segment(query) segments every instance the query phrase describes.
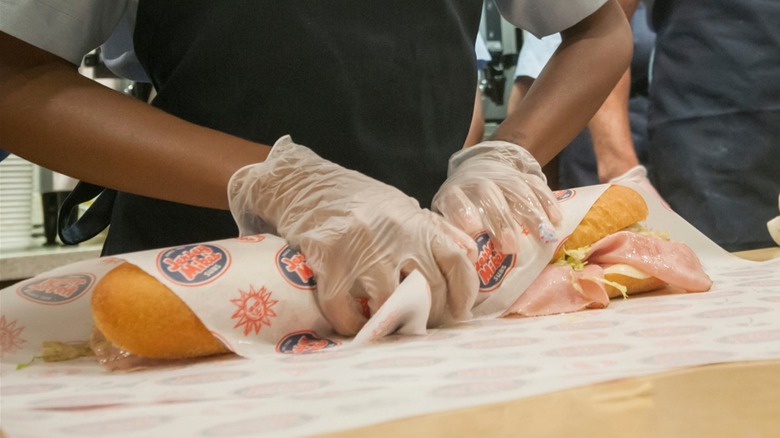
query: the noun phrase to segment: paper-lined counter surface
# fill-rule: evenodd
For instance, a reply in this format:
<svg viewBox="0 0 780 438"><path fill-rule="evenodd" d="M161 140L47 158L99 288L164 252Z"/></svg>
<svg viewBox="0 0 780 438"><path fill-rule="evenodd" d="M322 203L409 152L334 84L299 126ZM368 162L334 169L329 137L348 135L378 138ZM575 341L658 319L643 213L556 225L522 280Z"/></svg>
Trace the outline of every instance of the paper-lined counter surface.
<svg viewBox="0 0 780 438"><path fill-rule="evenodd" d="M2 430L6 437L69 436L302 436L344 430L410 416L518 399L598 382L714 363L780 359L780 259L754 263L729 255L661 205L649 199L651 214L647 224L654 228L670 230L673 238L685 241L695 249L715 284L710 292L687 294L671 290L612 301L607 309L535 318L485 318L419 335L390 335L355 348L348 345L307 354L262 353L247 359L232 356L182 363L138 372L120 373L107 371L90 358L57 363L36 362L17 371L11 350L22 351L30 347L21 336L24 327L8 313L4 299L0 327L3 336L2 403ZM50 320L56 327L89 326L91 321Z"/></svg>

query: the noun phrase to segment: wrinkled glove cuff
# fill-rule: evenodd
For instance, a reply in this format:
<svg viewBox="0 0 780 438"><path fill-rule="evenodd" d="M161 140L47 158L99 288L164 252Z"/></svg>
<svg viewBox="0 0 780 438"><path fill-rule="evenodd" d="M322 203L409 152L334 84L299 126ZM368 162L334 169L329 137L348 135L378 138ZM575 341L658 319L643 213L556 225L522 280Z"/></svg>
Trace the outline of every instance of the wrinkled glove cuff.
<svg viewBox="0 0 780 438"><path fill-rule="evenodd" d="M546 184L547 180L542 170L541 166L529 151L516 144L504 141L486 141L476 145L462 149L451 156L449 161L448 172L448 177L452 174L467 161L472 161L484 158L494 161L500 161L522 173L534 175L541 178Z"/></svg>
<svg viewBox="0 0 780 438"><path fill-rule="evenodd" d="M636 165L621 175L620 175L609 180L609 183L614 183L624 181L636 181L640 178L647 179L648 175L647 169L642 165Z"/></svg>
<svg viewBox="0 0 780 438"><path fill-rule="evenodd" d="M247 165L234 172L227 185L227 192L230 211L241 235L253 234L264 232L277 233L277 218L262 218L254 200L258 193L264 190L258 186L267 185L267 181L260 180L257 175L263 175L267 177L277 172L279 168L297 169L300 163L312 158L318 158L315 153L306 147L295 144L289 135L285 135L275 142L265 161Z"/></svg>

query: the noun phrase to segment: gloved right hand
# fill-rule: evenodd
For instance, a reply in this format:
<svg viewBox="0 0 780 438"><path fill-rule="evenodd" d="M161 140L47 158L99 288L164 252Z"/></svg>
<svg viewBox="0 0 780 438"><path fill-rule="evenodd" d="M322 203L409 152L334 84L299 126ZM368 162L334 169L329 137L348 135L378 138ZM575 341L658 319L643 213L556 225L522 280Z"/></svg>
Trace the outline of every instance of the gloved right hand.
<svg viewBox="0 0 780 438"><path fill-rule="evenodd" d="M487 141L462 149L450 157L448 176L435 196L432 205L433 210L439 212L452 223L471 235L486 230L498 251L507 254L518 253L522 236L529 235L542 246L554 245L557 240L554 226L561 222L561 214L555 198L548 185L540 165L527 150L515 144L503 141Z"/></svg>
<svg viewBox="0 0 780 438"><path fill-rule="evenodd" d="M366 299L373 314L404 278L416 268L424 275L430 287L432 302L428 325L433 326L455 319L468 318L478 292L478 279L472 258L477 254L474 240L431 212L420 208L416 201L395 188L321 158L308 148L294 143L288 135L277 141L265 162L246 166L235 173L229 183L228 192L231 211L242 235L275 232L304 254L315 275L318 303L323 315L336 331L344 335L355 335L367 320L359 301Z"/></svg>

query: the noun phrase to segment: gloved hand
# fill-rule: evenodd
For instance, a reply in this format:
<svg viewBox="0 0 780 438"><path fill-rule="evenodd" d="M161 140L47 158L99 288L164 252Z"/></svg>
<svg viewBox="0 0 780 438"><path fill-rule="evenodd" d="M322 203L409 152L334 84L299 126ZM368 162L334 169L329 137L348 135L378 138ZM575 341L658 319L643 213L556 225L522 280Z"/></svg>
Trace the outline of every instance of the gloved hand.
<svg viewBox="0 0 780 438"><path fill-rule="evenodd" d="M623 174L610 180L609 183L618 183L628 181L632 182L640 186L650 193L658 198L665 207L670 208L666 202L657 191L648 178L648 173L646 168L642 165L638 165L633 167Z"/></svg>
<svg viewBox="0 0 780 438"><path fill-rule="evenodd" d="M406 276L416 269L424 275L430 287L432 303L429 325L438 325L453 319L468 318L477 295L478 278L468 251L476 257L474 240L428 210L421 209L416 201L395 188L321 158L308 148L294 143L288 135L277 141L265 162L246 166L235 173L229 183L228 192L231 211L242 235L275 232L304 254L315 275L318 303L323 315L336 331L344 335L355 335L367 319L358 300L367 300L373 314Z"/></svg>
<svg viewBox="0 0 780 438"><path fill-rule="evenodd" d="M539 164L528 151L512 143L501 141L487 141L458 151L450 158L447 179L434 197L432 208L468 234L473 235L482 231L487 231L497 250L505 254L516 253L520 247L519 242L523 235L529 235L545 243L554 244L557 240L554 228L561 220L561 213Z"/></svg>

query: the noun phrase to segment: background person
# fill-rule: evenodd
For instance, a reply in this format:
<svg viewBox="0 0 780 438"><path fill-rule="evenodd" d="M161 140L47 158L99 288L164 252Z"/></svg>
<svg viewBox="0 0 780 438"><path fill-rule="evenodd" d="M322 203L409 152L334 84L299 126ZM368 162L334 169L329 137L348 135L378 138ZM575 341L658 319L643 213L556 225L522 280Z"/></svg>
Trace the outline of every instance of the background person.
<svg viewBox="0 0 780 438"><path fill-rule="evenodd" d="M652 22L657 34L650 86L649 137L649 157L653 167L652 178L658 189L674 210L722 247L732 251L774 246L765 223L777 215L777 197L780 190L780 42L780 3L775 1L749 0L734 2L723 0L656 0L652 12Z"/></svg>

